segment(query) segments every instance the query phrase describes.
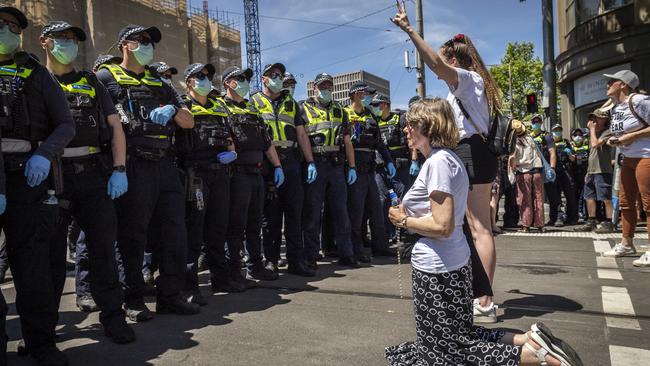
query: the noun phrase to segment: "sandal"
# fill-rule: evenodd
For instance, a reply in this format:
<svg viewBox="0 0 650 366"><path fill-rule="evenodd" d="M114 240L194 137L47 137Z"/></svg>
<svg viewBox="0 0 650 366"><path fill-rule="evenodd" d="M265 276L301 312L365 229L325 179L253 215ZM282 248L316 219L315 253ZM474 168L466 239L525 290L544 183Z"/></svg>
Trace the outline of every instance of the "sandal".
<svg viewBox="0 0 650 366"><path fill-rule="evenodd" d="M530 233L530 228L528 227L523 227L517 231L520 233Z"/></svg>
<svg viewBox="0 0 650 366"><path fill-rule="evenodd" d="M555 358L560 361L560 365L563 366L571 366L562 359L554 356L546 349L544 347L537 349L535 349L530 343L526 343L525 342L524 347L528 348L537 357L539 362L541 366L547 366L549 365L547 361L546 360L546 356L550 356Z"/></svg>
<svg viewBox="0 0 650 366"><path fill-rule="evenodd" d="M560 361L562 365L573 366L584 366L578 354L569 344L553 335L549 328L540 322L538 322L531 325L531 331L529 339L531 339L542 347L541 349L545 349L547 352L537 352L540 350L535 350L535 353L540 361L541 363L540 354L538 353L548 354Z"/></svg>

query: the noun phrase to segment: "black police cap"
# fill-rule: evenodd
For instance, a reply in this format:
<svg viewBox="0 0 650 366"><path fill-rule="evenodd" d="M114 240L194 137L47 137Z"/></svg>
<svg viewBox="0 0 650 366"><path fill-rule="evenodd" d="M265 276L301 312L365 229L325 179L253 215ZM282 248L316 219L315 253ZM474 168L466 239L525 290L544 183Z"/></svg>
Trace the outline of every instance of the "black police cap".
<svg viewBox="0 0 650 366"><path fill-rule="evenodd" d="M119 56L109 55L99 55L97 59L95 61L93 66L93 70L95 71L102 65L111 63L115 64L123 62L123 58Z"/></svg>
<svg viewBox="0 0 650 366"><path fill-rule="evenodd" d="M320 73L314 78L314 82L317 86L326 81L332 82L333 84L333 77L330 75L326 73Z"/></svg>
<svg viewBox="0 0 650 366"><path fill-rule="evenodd" d="M381 93L377 93L373 96L372 103L390 103L390 98L387 96Z"/></svg>
<svg viewBox="0 0 650 366"><path fill-rule="evenodd" d="M293 74L289 73L290 72L285 72L283 77L283 81L285 82L290 80L294 80L292 81L296 82L296 80Z"/></svg>
<svg viewBox="0 0 650 366"><path fill-rule="evenodd" d="M149 65L150 67L154 69L160 74L170 71L171 74L174 75L178 74L178 70L174 67L171 66L164 62L160 61L161 62L155 62Z"/></svg>
<svg viewBox="0 0 650 366"><path fill-rule="evenodd" d="M160 30L154 26L146 28L142 26L138 25L130 24L121 29L118 35L118 44L120 44L129 37L136 34L146 32L150 37L153 42L156 43L160 42L162 36Z"/></svg>
<svg viewBox="0 0 650 366"><path fill-rule="evenodd" d="M286 71L286 67L281 63L271 63L273 64L268 64L264 66L262 73L262 75L264 75L272 69L275 68L279 69L281 74L284 74Z"/></svg>
<svg viewBox="0 0 650 366"><path fill-rule="evenodd" d="M361 81L356 81L358 82L354 82L351 86L348 93L350 95L357 92L362 91L369 91L369 89L370 89L366 83Z"/></svg>
<svg viewBox="0 0 650 366"><path fill-rule="evenodd" d="M195 74L201 72L205 68L208 72L208 77L211 81L216 71L215 68L212 64L195 63L187 65L184 71L184 81L186 81Z"/></svg>
<svg viewBox="0 0 650 366"><path fill-rule="evenodd" d="M19 26L23 29L24 29L28 27L28 22L26 17L23 12L16 8L12 7L0 7L0 13L4 12L9 14L13 16L17 19Z"/></svg>
<svg viewBox="0 0 650 366"><path fill-rule="evenodd" d="M69 30L73 32L76 36L78 40L82 42L86 40L87 38L86 34L81 28L73 26L65 21L50 21L42 28L41 36L47 36L53 33Z"/></svg>
<svg viewBox="0 0 650 366"><path fill-rule="evenodd" d="M249 68L243 69L237 66L231 66L224 70L222 74L222 82L225 82L230 79L238 76L243 75L249 80L251 79L253 75L253 71Z"/></svg>

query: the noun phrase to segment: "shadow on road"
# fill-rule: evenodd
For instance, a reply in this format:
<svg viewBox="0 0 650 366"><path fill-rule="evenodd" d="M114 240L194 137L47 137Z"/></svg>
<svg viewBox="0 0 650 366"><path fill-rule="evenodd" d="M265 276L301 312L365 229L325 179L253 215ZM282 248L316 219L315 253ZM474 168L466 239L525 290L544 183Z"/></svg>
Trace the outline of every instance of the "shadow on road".
<svg viewBox="0 0 650 366"><path fill-rule="evenodd" d="M506 291L509 293L527 295L527 296L514 299L506 300L499 306L504 309L504 314L498 318L502 321L521 318L525 316L530 317L537 317L558 311L567 312L575 312L583 309L582 305L571 299L561 296L549 294L539 294L522 292L517 289Z"/></svg>

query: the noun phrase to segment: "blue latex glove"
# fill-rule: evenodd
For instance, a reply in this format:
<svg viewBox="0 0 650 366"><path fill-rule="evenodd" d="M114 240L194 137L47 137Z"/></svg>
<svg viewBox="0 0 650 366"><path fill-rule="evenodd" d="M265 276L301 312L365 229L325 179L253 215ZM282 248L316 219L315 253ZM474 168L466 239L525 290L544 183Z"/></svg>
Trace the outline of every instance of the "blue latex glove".
<svg viewBox="0 0 650 366"><path fill-rule="evenodd" d="M307 169L307 181L305 181L309 184L313 183L316 179L317 177L317 171L315 163L311 162L313 163L309 163Z"/></svg>
<svg viewBox="0 0 650 366"><path fill-rule="evenodd" d="M357 176L356 169L352 168L351 167L348 171L347 181L348 185L351 185L355 183L357 179Z"/></svg>
<svg viewBox="0 0 650 366"><path fill-rule="evenodd" d="M572 154L572 150L569 148L565 148L564 152L566 153L564 154L570 155Z"/></svg>
<svg viewBox="0 0 650 366"><path fill-rule="evenodd" d="M27 182L30 187L34 187L39 185L48 177L50 169L51 163L48 159L40 155L33 154L30 158L26 163L25 168L25 172L24 174L27 179Z"/></svg>
<svg viewBox="0 0 650 366"><path fill-rule="evenodd" d="M126 174L127 173L114 171L112 174L108 182L108 194L113 200L121 196L128 191L128 182Z"/></svg>
<svg viewBox="0 0 650 366"><path fill-rule="evenodd" d="M155 109L150 112L150 118L153 123L158 124L164 126L168 124L171 119L172 119L176 112L176 107L172 105L166 105Z"/></svg>
<svg viewBox="0 0 650 366"><path fill-rule="evenodd" d="M387 165L388 174L389 178L393 178L396 174L396 169L395 165L391 162L390 161Z"/></svg>
<svg viewBox="0 0 650 366"><path fill-rule="evenodd" d="M6 209L7 201L6 202L6 197L4 194L0 194L0 215L4 213Z"/></svg>
<svg viewBox="0 0 650 366"><path fill-rule="evenodd" d="M234 151L224 151L226 152L219 153L217 156L219 163L224 164L228 164L234 161L237 157L237 153Z"/></svg>
<svg viewBox="0 0 650 366"><path fill-rule="evenodd" d="M276 167L274 171L274 180L276 187L280 187L284 182L285 178L283 171L281 167Z"/></svg>
<svg viewBox="0 0 650 366"><path fill-rule="evenodd" d="M419 174L420 168L419 162L416 160L412 160L411 163L409 171L409 174L412 176L416 176Z"/></svg>

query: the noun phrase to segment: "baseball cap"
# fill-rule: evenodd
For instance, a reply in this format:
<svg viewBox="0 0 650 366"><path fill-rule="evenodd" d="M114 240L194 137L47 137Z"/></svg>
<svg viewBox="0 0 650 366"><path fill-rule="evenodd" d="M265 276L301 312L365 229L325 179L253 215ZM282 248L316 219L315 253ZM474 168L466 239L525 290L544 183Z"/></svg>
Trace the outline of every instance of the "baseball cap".
<svg viewBox="0 0 650 366"><path fill-rule="evenodd" d="M42 28L41 36L47 36L52 33L64 31L69 30L73 32L76 36L78 40L82 42L86 40L87 38L86 34L81 28L73 26L65 21L50 21Z"/></svg>
<svg viewBox="0 0 650 366"><path fill-rule="evenodd" d="M222 82L225 82L230 79L238 76L243 75L250 81L253 75L253 71L249 68L243 69L237 66L233 66L226 68L222 74Z"/></svg>
<svg viewBox="0 0 650 366"><path fill-rule="evenodd" d="M150 67L154 69L160 74L170 71L172 75L174 75L178 74L178 70L176 68L171 66L164 62L160 61L161 62L155 62L149 65Z"/></svg>
<svg viewBox="0 0 650 366"><path fill-rule="evenodd" d="M348 95L350 95L356 92L363 91L369 92L369 88L367 84L366 83L361 81L357 81L352 84L348 92Z"/></svg>
<svg viewBox="0 0 650 366"><path fill-rule="evenodd" d="M161 33L159 29L154 26L146 28L142 26L138 25L130 24L121 29L118 35L118 44L119 44L130 36L136 34L146 32L150 37L153 42L156 43L160 42L161 38Z"/></svg>
<svg viewBox="0 0 650 366"><path fill-rule="evenodd" d="M326 73L319 73L314 79L314 84L317 86L326 81L332 82L333 84L333 77L330 75Z"/></svg>
<svg viewBox="0 0 650 366"><path fill-rule="evenodd" d="M279 69L281 74L285 74L286 70L286 67L281 63L271 63L273 64L268 64L264 66L262 73L262 75L264 75L269 71L274 68L275 68Z"/></svg>
<svg viewBox="0 0 650 366"><path fill-rule="evenodd" d="M618 80L622 81L633 89L637 88L639 85L639 79L637 75L633 72L629 70L621 70L613 74L602 74L605 78L613 80Z"/></svg>
<svg viewBox="0 0 650 366"><path fill-rule="evenodd" d="M28 22L26 17L23 12L16 8L12 7L0 7L0 12L8 13L16 18L20 27L24 29L28 27Z"/></svg>
<svg viewBox="0 0 650 366"><path fill-rule="evenodd" d="M211 81L216 71L215 68L212 64L194 63L193 64L187 65L183 73L184 77L184 81L186 81L195 74L202 71L205 68L208 72L208 77Z"/></svg>

